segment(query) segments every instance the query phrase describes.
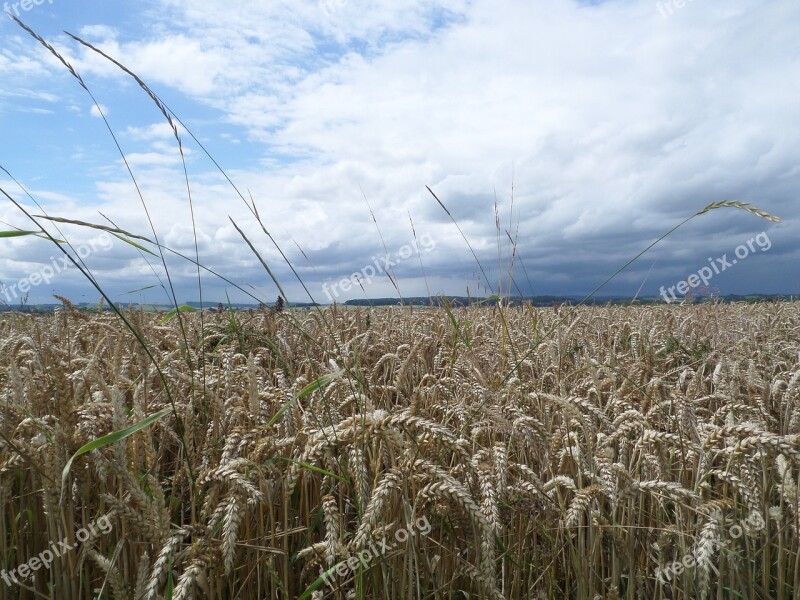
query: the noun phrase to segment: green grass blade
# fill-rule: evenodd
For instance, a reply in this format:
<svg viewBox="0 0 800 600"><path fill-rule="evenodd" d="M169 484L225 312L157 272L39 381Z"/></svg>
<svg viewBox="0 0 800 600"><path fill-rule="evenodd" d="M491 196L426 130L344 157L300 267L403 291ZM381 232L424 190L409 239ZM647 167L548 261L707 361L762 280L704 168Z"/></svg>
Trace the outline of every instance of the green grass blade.
<svg viewBox="0 0 800 600"><path fill-rule="evenodd" d="M171 310L162 318L161 323L167 323L179 313L177 312L188 312L190 313L197 312L197 309L191 306L187 305L182 305L184 306L177 307Z"/></svg>
<svg viewBox="0 0 800 600"><path fill-rule="evenodd" d="M112 234L120 234L127 237L141 240L153 244L153 242L149 238L129 232L125 230L73 219L42 215L33 215L34 217L53 222L68 224L104 231Z"/></svg>
<svg viewBox="0 0 800 600"><path fill-rule="evenodd" d="M84 454L109 445L126 438L139 431L147 427L161 418L172 412L172 407L167 407L140 422L120 431L113 432L86 444L77 451L73 455L67 462L62 472L62 492L72 465L73 461Z"/></svg>
<svg viewBox="0 0 800 600"><path fill-rule="evenodd" d="M464 342L468 349L471 349L471 345L469 341L465 336L460 327L457 319L452 311L450 304L446 297L442 296L443 301L442 305L444 309L450 320L451 324L459 337Z"/></svg>
<svg viewBox="0 0 800 600"><path fill-rule="evenodd" d="M303 398L318 390L323 388L333 381L343 376L344 370L340 370L319 378L309 384L295 396L285 403L267 424L267 428L273 426L298 399Z"/></svg>
<svg viewBox="0 0 800 600"><path fill-rule="evenodd" d="M304 600L307 598L323 584L327 578L335 572L344 561L343 561L330 568L322 575L309 585L309 586L298 598L298 600Z"/></svg>
<svg viewBox="0 0 800 600"><path fill-rule="evenodd" d="M259 253L246 235L233 219L229 217L230 221L247 244L252 252L258 259L278 289L281 295L284 299L288 297L281 286L273 272Z"/></svg>
<svg viewBox="0 0 800 600"><path fill-rule="evenodd" d="M12 231L0 231L0 238L6 238L19 237L39 234L39 232L32 231L18 230L14 230Z"/></svg>
<svg viewBox="0 0 800 600"><path fill-rule="evenodd" d="M115 237L120 240L154 257L158 258L158 255L139 244L121 235L114 233L110 233Z"/></svg>
<svg viewBox="0 0 800 600"><path fill-rule="evenodd" d="M154 284L155 285L150 285L134 290L120 294L121 296L133 294L144 291L152 289L158 287L158 286Z"/></svg>
<svg viewBox="0 0 800 600"><path fill-rule="evenodd" d="M491 302L499 302L501 298L499 294L494 294L482 300L477 301L473 304L480 305Z"/></svg>

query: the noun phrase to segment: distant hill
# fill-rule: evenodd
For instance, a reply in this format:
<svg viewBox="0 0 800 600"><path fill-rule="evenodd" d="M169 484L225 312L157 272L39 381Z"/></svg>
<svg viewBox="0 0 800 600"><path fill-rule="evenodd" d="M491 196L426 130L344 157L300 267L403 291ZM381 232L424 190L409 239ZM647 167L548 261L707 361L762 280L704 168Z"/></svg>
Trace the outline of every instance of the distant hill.
<svg viewBox="0 0 800 600"><path fill-rule="evenodd" d="M370 300L362 299L345 301L344 305L351 306L397 306L401 304L419 306L444 306L443 297L411 297L403 298L402 302L396 298L381 298ZM519 305L528 303L536 307L548 307L566 304L576 305L583 300L584 296L569 295L565 296L545 295L528 297L513 297L505 299L510 305ZM794 296L780 295L772 295L752 294L750 295L731 295L714 298L725 303L734 302L753 302L777 300L793 300ZM596 296L585 302L586 305L629 305L635 300L629 296ZM463 306L478 304L493 306L498 302L493 299L463 297L465 296L446 296L447 301L452 305ZM665 304L663 298L659 296L636 297L635 304L640 305ZM700 299L689 299L686 303L696 303L709 302L709 297Z"/></svg>
<svg viewBox="0 0 800 600"><path fill-rule="evenodd" d="M417 297L403 298L402 302L396 298L385 298L349 300L339 305L345 306L364 307L398 306L403 305L443 307L444 303L442 296L430 297ZM550 307L564 304L575 305L583 300L583 296L568 295L564 296L545 295L521 298L517 297L508 298L508 302L512 305L528 303L536 307ZM732 294L715 298L723 303L740 302L758 302L779 300L790 301L796 300L796 296L755 294L741 295ZM59 303L27 305L22 307L0 304L0 312L9 312L48 313L61 306ZM494 306L497 300L482 298L472 298L464 296L445 296L451 306L465 306L478 304L486 306ZM597 296L584 303L593 306L610 304L619 305L632 304L633 298L625 296ZM131 303L118 303L118 307L140 309L150 312L166 312L172 310L172 305L162 305ZM262 307L272 308L274 304L263 305L242 303L223 304L224 310L231 308L236 311L256 310ZM660 296L637 297L635 304L640 305L665 304ZM294 303L286 302L286 308L309 308L326 305L307 303ZM75 306L86 311L97 310L97 304L83 303L76 303ZM216 311L219 302L204 302L202 306L206 311ZM184 304L197 309L201 308L200 302L188 302ZM687 303L709 302L708 298L687 300Z"/></svg>

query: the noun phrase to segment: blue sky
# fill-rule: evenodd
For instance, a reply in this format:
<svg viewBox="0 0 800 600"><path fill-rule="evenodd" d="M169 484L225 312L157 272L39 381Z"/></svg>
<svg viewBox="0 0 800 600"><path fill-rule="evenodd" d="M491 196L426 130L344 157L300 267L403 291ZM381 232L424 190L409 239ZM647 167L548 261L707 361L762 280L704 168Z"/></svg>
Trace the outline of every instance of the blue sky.
<svg viewBox="0 0 800 600"><path fill-rule="evenodd" d="M195 246L183 166L171 131L156 107L130 77L62 32L70 31L123 63L149 84L209 150L246 196L252 194L266 228L300 274L315 300L397 296L381 256L390 254L392 273L403 295L489 293L464 239L425 188L430 185L458 221L485 268L494 292L507 277L512 255L504 230L518 237L512 274L525 294L585 294L674 225L712 201L746 201L783 218L778 224L729 208L696 219L648 253L600 293L656 295L727 256L730 266L706 279L715 293L800 293L798 215L800 116L800 4L792 0L582 1L442 0L374 1L338 0L227 2L221 0L31 1L6 7L49 42L79 72L100 105L129 162L144 199L146 212L113 140L87 93L58 61L10 19L0 19L0 162L53 216L115 225L153 240L148 215L163 245L192 256ZM201 262L267 302L278 290L232 224L232 218L252 241L292 301L309 298L241 199L182 128ZM162 263L118 240L108 244L94 229L46 225L49 231L67 237L114 300L168 302ZM56 292L82 302L98 297L74 269L61 269L56 249L44 239L16 238L0 240L0 301L18 302L20 283L32 302L49 302ZM197 275L192 264L170 256L167 265L180 302L199 298ZM217 278L202 276L204 299L244 301L246 295ZM32 225L3 197L0 231ZM0 171L0 187L38 214L42 212ZM362 286L341 284L359 272ZM499 245L494 202L502 231Z"/></svg>

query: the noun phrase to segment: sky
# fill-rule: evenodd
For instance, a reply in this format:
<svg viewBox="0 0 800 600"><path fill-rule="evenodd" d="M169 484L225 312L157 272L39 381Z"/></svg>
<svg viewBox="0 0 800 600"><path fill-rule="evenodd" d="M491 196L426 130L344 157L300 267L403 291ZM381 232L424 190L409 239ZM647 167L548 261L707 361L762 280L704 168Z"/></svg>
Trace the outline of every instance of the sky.
<svg viewBox="0 0 800 600"><path fill-rule="evenodd" d="M800 4L795 0L374 0L256 0L242 4L219 0L24 0L3 6L51 45L73 72L10 18L0 19L0 186L0 207L0 231L45 229L78 259L114 302L273 302L279 293L296 302L465 294L586 295L662 235L713 201L743 201L782 219L776 223L742 210L724 207L693 219L647 252L599 291L598 295L657 296L758 293L800 295L800 202ZM49 303L57 293L77 302L96 302L99 294L53 242L40 236L0 237L0 303ZM146 238L119 239L94 228L41 219L34 225L22 211L112 227ZM150 87L171 117L171 123L130 73ZM127 73L67 31L127 68Z"/></svg>

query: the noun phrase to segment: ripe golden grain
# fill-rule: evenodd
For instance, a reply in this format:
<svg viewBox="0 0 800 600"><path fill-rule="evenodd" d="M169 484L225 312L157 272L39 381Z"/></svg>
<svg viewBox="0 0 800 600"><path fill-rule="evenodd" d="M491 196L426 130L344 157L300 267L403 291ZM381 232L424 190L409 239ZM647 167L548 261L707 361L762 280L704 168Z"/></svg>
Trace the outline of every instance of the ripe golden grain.
<svg viewBox="0 0 800 600"><path fill-rule="evenodd" d="M521 308L455 310L459 332L443 310L371 310L368 328L363 310L330 309L326 313L238 316L238 336L221 325L203 332L196 316L185 315L188 349L179 328L142 313L129 314L163 366L177 411L118 443L81 456L73 465L62 496L61 474L66 461L81 445L138 422L170 405L159 376L129 332L108 316L87 315L70 306L50 317L7 315L0 318L0 491L4 504L0 540L0 569L11 570L105 514L114 527L77 554L58 558L31 581L33 591L73 600L106 583L104 597L161 599L171 578L174 598L298 597L332 566L425 518L430 528L317 591L313 597L457 598L457 590L474 597L718 597L735 588L746 598L785 596L800 588L798 513L800 454L800 367L796 337L800 322L796 304L778 304L581 308L573 313ZM769 517L768 529L728 540L726 527L750 516ZM661 583L655 571L691 555L697 564ZM305 395L300 394L312 381L341 369L344 375ZM37 593L19 587L13 598L35 598Z"/></svg>

